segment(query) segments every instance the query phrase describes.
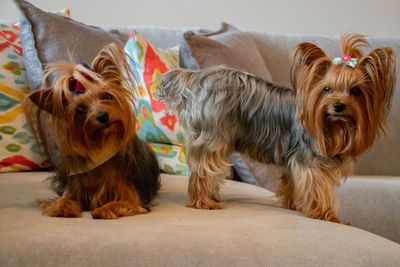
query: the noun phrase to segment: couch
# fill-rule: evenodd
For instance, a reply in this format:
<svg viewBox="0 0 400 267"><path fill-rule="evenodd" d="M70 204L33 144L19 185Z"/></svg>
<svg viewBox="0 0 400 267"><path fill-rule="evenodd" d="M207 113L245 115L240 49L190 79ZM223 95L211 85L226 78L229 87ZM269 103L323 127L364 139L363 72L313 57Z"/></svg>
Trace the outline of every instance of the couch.
<svg viewBox="0 0 400 267"><path fill-rule="evenodd" d="M272 192L264 188L228 179L222 188L222 197L225 202L225 209L211 211L188 208L187 186L188 176L161 174L162 186L149 214L123 218L116 220L93 220L88 212L84 212L81 218L53 218L42 215L36 204L36 200L54 196L44 180L50 174L46 171L0 173L0 266L160 266L185 266L194 265L217 266L257 266L261 265L304 266L396 266L400 265L400 120L400 89L397 85L389 122L391 130L385 138L380 138L372 148L356 162L355 175L346 179L336 192L340 203L339 217L344 221L350 222L352 226L311 219L297 212L280 208ZM260 51L274 81L289 86L288 75L290 49L298 42L307 40L315 43L334 53L338 52L333 43L338 37L275 35L259 32L248 32ZM105 30L118 28L120 33L127 34L134 28L145 36L157 47L170 47L179 43L186 29L103 26ZM373 47L389 45L400 55L400 38L369 38Z"/></svg>

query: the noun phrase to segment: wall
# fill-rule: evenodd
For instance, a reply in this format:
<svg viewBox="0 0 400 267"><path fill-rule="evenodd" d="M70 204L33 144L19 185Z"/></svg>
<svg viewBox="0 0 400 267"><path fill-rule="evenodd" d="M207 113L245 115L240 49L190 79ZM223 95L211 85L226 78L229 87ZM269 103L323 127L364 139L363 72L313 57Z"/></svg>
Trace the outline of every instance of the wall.
<svg viewBox="0 0 400 267"><path fill-rule="evenodd" d="M150 25L171 27L196 26L212 29L217 28L222 20L232 24L241 29L258 30L273 33L278 33L332 35L338 35L345 32L354 32L379 36L395 36L400 37L400 0L274 0L172 0L166 1L156 0L31 0L35 5L47 11L55 11L68 7L70 8L73 18L88 24ZM0 21L10 21L18 19L18 13L11 0L0 0Z"/></svg>

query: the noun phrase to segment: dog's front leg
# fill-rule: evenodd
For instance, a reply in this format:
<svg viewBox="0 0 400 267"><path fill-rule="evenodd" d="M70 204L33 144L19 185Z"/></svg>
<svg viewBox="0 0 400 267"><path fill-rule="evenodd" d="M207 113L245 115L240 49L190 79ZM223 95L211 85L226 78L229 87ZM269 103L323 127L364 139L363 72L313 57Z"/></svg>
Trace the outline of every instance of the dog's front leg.
<svg viewBox="0 0 400 267"><path fill-rule="evenodd" d="M292 179L293 183L289 183L293 186L292 190L292 197L290 201L293 205L293 208L311 218L323 220L338 223L344 223L339 220L336 214L338 207L337 201L335 196L334 187L339 185L340 177L340 171L333 169L331 170L319 168L314 166L313 167L297 165L290 172L290 179Z"/></svg>

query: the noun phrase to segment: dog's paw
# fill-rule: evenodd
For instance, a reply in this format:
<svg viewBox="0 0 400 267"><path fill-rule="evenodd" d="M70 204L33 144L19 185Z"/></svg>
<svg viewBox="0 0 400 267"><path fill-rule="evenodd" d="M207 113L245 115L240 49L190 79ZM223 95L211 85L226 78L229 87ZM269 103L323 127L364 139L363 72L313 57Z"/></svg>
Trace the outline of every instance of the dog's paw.
<svg viewBox="0 0 400 267"><path fill-rule="evenodd" d="M42 210L43 214L47 215L51 217L80 217L81 213L81 208L78 202L65 198L60 198L55 200L50 201L48 200L39 202L39 206Z"/></svg>
<svg viewBox="0 0 400 267"><path fill-rule="evenodd" d="M120 218L110 209L108 209L103 207L99 207L92 211L92 215L93 219L115 219Z"/></svg>
<svg viewBox="0 0 400 267"><path fill-rule="evenodd" d="M335 223L343 224L344 225L351 226L351 223L350 222L346 222L342 221L337 218L332 219L326 220L327 221Z"/></svg>
<svg viewBox="0 0 400 267"><path fill-rule="evenodd" d="M127 201L119 201L115 202L112 202L108 203L101 207L95 209L92 213L92 217L95 219L116 219L120 217L137 215L142 214L148 213L149 211L139 205L135 205L134 203Z"/></svg>
<svg viewBox="0 0 400 267"><path fill-rule="evenodd" d="M322 214L313 214L310 216L309 217L316 219L318 219L335 223L337 223L351 226L351 223L349 222L345 222L340 220L336 215L334 211L330 210Z"/></svg>
<svg viewBox="0 0 400 267"><path fill-rule="evenodd" d="M205 200L199 200L193 201L189 204L186 206L191 207L197 209L214 210L224 209L223 202L221 201L216 201L209 199Z"/></svg>
<svg viewBox="0 0 400 267"><path fill-rule="evenodd" d="M333 217L332 215L327 217L326 217L322 220L325 220L331 222L342 224L346 225L351 226L351 223L350 222L346 222L342 221L336 216L334 215Z"/></svg>

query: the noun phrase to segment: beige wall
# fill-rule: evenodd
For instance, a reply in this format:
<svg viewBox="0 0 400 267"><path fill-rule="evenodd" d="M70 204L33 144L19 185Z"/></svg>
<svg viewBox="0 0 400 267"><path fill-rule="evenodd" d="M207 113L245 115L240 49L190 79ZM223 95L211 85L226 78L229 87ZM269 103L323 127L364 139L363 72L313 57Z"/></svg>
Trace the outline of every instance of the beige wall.
<svg viewBox="0 0 400 267"><path fill-rule="evenodd" d="M289 33L329 35L338 35L345 32L355 32L372 35L400 37L400 0L264 0L170 0L166 1L160 0L32 0L31 2L39 7L48 11L53 11L68 7L70 8L73 18L89 24L112 24L165 26L169 27L196 26L208 28L217 28L221 21L225 21L234 25L241 29L248 29L276 33ZM0 0L0 21L18 20L18 13L11 0Z"/></svg>

